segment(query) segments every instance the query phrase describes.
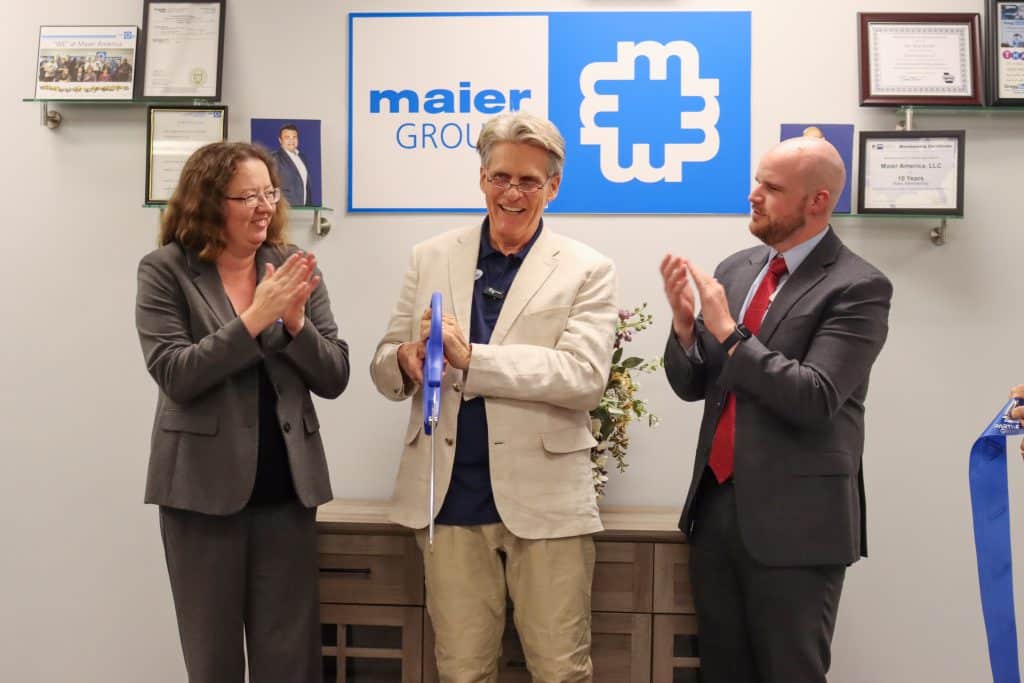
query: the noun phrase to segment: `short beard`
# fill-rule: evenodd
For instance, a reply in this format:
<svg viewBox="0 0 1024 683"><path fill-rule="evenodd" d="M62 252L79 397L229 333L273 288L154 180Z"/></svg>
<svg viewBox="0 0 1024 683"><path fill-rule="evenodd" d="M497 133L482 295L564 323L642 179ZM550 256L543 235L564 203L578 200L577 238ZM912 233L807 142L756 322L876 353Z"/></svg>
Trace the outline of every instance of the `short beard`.
<svg viewBox="0 0 1024 683"><path fill-rule="evenodd" d="M806 225L806 220L804 216L800 215L789 219L772 219L767 224L757 225L753 219L749 225L750 232L765 244L773 246L783 242Z"/></svg>

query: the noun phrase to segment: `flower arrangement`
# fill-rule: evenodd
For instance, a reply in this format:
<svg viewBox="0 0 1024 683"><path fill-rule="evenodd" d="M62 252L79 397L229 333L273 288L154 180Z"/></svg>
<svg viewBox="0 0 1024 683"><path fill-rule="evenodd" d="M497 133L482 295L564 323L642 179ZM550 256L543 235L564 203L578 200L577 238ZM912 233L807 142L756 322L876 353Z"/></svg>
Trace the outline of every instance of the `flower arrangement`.
<svg viewBox="0 0 1024 683"><path fill-rule="evenodd" d="M647 360L634 356L624 358L624 345L633 340L633 334L647 329L653 320L645 302L631 310L619 310L612 363L605 392L597 408L591 411L592 431L597 443L591 450L591 458L594 487L598 498L603 497L608 478L608 468L609 456L613 459L618 470L622 473L628 466L626 456L629 443L627 428L634 420L646 417L649 428L656 426L660 419L648 409L646 401L636 396L640 386L634 379L633 372L651 373L663 367L663 359L659 357Z"/></svg>

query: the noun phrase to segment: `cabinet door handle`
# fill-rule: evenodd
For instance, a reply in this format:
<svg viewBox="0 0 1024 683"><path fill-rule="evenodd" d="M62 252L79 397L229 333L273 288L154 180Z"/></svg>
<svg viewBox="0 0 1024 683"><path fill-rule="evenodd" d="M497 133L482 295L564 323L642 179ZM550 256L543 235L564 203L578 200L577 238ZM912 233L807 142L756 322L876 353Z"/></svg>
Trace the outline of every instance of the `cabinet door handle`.
<svg viewBox="0 0 1024 683"><path fill-rule="evenodd" d="M371 568L321 568L321 573L330 574L369 576L373 573Z"/></svg>

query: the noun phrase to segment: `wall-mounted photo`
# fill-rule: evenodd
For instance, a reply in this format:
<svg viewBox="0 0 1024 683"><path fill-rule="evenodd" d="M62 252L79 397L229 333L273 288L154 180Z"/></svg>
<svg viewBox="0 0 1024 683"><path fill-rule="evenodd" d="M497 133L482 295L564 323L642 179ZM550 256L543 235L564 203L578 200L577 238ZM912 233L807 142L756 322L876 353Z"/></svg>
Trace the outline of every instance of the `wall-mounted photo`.
<svg viewBox="0 0 1024 683"><path fill-rule="evenodd" d="M251 123L251 141L268 149L275 161L280 179L283 196L291 206L322 206L321 153L321 121L316 119L252 118Z"/></svg>
<svg viewBox="0 0 1024 683"><path fill-rule="evenodd" d="M138 31L135 26L41 26L40 30L35 97L41 99L113 100L127 100L132 98L135 69L135 56Z"/></svg>
<svg viewBox="0 0 1024 683"><path fill-rule="evenodd" d="M853 150L854 128L853 124L794 123L781 123L780 141L796 137L815 137L824 138L836 148L842 158L846 172L846 179L844 187L837 204L834 213L851 213L851 193L853 170Z"/></svg>

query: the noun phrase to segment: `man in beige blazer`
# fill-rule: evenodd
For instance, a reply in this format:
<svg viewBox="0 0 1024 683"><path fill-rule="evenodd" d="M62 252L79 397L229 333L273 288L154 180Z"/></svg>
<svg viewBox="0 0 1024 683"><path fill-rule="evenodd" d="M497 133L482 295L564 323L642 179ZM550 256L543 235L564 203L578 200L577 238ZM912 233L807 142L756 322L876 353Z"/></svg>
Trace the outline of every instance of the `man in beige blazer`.
<svg viewBox="0 0 1024 683"><path fill-rule="evenodd" d="M533 680L547 683L591 680L590 641L590 592L594 561L593 533L601 529L592 480L589 452L594 443L588 413L603 396L610 365L616 316L614 264L587 246L551 232L541 219L545 206L558 194L565 143L553 124L522 111L493 118L483 127L477 147L481 157L480 184L489 212L481 225L446 233L416 245L395 309L370 367L378 391L391 400L413 398L393 501L392 519L415 530L424 555L428 611L435 631L438 668L443 683L495 681L505 619L506 583L515 608L514 618ZM443 293L446 369L441 388L441 419L432 438L422 430L422 361L431 294ZM431 438L436 440L436 509L428 511ZM433 547L427 548L425 530L433 513L437 525Z"/></svg>

